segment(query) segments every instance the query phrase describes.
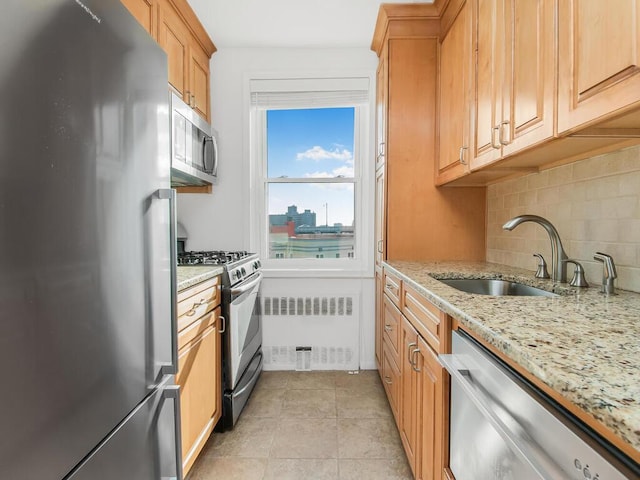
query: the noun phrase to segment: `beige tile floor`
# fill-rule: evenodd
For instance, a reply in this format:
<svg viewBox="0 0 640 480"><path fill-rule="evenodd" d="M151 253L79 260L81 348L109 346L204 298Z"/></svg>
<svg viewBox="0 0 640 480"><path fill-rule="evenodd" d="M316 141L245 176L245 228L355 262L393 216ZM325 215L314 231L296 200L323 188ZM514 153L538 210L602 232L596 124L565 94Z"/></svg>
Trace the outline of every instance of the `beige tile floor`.
<svg viewBox="0 0 640 480"><path fill-rule="evenodd" d="M330 480L334 479L409 480L413 478L402 448L401 442L377 371L362 371L351 375L346 372L263 372L250 400L233 431L213 434L188 476L188 480Z"/></svg>

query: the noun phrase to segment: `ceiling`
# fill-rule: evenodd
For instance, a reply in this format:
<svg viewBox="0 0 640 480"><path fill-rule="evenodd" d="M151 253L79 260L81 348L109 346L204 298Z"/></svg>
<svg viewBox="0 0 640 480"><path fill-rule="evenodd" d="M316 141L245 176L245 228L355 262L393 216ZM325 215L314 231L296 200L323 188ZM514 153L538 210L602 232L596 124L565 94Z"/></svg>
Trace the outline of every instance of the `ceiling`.
<svg viewBox="0 0 640 480"><path fill-rule="evenodd" d="M218 48L235 47L303 47L310 48L351 47L369 47L371 42L380 3L433 3L432 0L413 1L401 0L188 0L215 44Z"/></svg>

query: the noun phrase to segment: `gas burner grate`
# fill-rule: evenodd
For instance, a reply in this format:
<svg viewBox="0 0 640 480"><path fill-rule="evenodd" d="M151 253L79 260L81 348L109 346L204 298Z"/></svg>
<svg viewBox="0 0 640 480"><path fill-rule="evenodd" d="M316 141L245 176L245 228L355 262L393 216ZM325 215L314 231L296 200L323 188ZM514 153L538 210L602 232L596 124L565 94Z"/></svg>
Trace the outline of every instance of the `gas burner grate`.
<svg viewBox="0 0 640 480"><path fill-rule="evenodd" d="M223 265L237 261L250 255L247 251L191 251L178 254L178 265Z"/></svg>

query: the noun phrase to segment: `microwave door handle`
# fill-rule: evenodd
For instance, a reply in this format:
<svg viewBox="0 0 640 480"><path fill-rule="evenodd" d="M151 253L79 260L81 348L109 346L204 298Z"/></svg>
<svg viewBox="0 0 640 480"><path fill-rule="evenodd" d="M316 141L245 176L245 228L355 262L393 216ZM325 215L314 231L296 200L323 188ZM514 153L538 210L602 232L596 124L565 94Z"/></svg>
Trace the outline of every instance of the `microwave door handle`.
<svg viewBox="0 0 640 480"><path fill-rule="evenodd" d="M214 176L217 169L216 159L215 156L216 152L215 147L215 143L213 138L205 135L202 141L202 157L203 161L202 163L202 167L205 172L210 174ZM209 148L214 148L214 160L213 164L209 170L207 163L206 165L207 156L207 152L208 144L210 144Z"/></svg>
<svg viewBox="0 0 640 480"><path fill-rule="evenodd" d="M211 140L213 151L214 162L212 174L215 177L217 177L218 167L218 147L216 137L212 135Z"/></svg>
<svg viewBox="0 0 640 480"><path fill-rule="evenodd" d="M559 466L531 439L516 432L505 423L496 412L500 411L506 415L512 416L498 405L489 396L484 393L483 388L474 381L471 371L464 366L464 360L458 354L438 355L439 362L457 382L468 398L497 432L507 445L524 463L528 465L544 480L551 480L567 477ZM511 418L512 422L517 423L515 419Z"/></svg>

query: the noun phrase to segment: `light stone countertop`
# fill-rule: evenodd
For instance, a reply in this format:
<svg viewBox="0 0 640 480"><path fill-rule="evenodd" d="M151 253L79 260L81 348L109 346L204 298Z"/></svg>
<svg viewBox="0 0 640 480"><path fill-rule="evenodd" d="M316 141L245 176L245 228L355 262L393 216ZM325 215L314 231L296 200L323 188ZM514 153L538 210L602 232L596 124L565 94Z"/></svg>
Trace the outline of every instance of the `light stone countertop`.
<svg viewBox="0 0 640 480"><path fill-rule="evenodd" d="M223 273L223 266L210 266L177 266L177 291L179 292L189 287L214 277Z"/></svg>
<svg viewBox="0 0 640 480"><path fill-rule="evenodd" d="M534 272L491 263L390 261L385 267L401 276L442 310L458 320L460 324L510 358L564 398L592 416L635 450L634 460L640 459L640 294L618 290L618 295L608 296L600 293L598 284L586 289L555 286L551 281L535 279ZM516 281L559 293L559 297L537 297L491 296L465 293L437 281L431 275L441 278L500 278Z"/></svg>

